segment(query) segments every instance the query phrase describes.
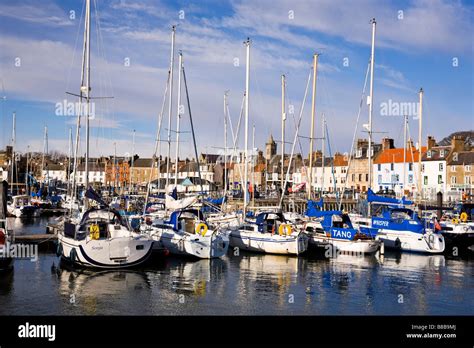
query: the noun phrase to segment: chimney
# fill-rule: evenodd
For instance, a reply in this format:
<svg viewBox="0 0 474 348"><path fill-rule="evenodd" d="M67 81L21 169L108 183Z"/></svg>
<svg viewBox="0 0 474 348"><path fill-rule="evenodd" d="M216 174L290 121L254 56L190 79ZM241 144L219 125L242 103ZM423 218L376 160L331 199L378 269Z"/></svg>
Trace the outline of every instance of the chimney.
<svg viewBox="0 0 474 348"><path fill-rule="evenodd" d="M363 147L368 146L368 140L366 139L357 139L357 149L359 149Z"/></svg>
<svg viewBox="0 0 474 348"><path fill-rule="evenodd" d="M432 136L428 136L427 141L427 150L431 150L432 148L436 146L436 142L434 137Z"/></svg>
<svg viewBox="0 0 474 348"><path fill-rule="evenodd" d="M451 147L454 152L459 152L464 150L464 138L461 136L453 136L451 140Z"/></svg>
<svg viewBox="0 0 474 348"><path fill-rule="evenodd" d="M383 138L382 141L382 150L393 149L394 147L394 140L390 138Z"/></svg>

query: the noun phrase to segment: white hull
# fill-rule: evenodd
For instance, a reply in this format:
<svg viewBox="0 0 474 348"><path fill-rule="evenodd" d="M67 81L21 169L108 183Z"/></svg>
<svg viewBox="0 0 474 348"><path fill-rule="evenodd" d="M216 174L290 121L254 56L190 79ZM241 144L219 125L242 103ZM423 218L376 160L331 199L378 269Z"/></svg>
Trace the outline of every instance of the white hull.
<svg viewBox="0 0 474 348"><path fill-rule="evenodd" d="M377 240L348 240L329 238L321 236L311 236L309 242L309 243L317 247L322 247L326 248L331 245L337 251L343 253L370 254L376 253L380 246L381 242Z"/></svg>
<svg viewBox="0 0 474 348"><path fill-rule="evenodd" d="M219 258L226 254L229 246L229 237L224 233L209 231L204 236L181 231L175 231L171 229L164 229L156 227L153 227L145 231L154 241L158 242L172 254L179 255L191 256L204 259Z"/></svg>
<svg viewBox="0 0 474 348"><path fill-rule="evenodd" d="M293 233L288 236L281 236L277 234L264 233L252 231L240 230L233 230L230 234L230 245L233 249L236 247L243 250L273 254L297 255L306 251L308 246L308 237L303 233Z"/></svg>
<svg viewBox="0 0 474 348"><path fill-rule="evenodd" d="M130 237L122 237L100 240L91 240L87 239L79 241L71 238L66 237L62 234L58 234L58 239L60 246L61 256L65 259L71 262L82 266L108 269L115 268L123 268L136 266L141 264L148 260L153 250L153 241L142 236Z"/></svg>
<svg viewBox="0 0 474 348"><path fill-rule="evenodd" d="M437 233L428 232L424 234L417 233L406 231L396 231L380 229L375 239L382 241L386 248L406 251L435 254L436 253L442 253L445 248L445 243L444 238L441 234Z"/></svg>

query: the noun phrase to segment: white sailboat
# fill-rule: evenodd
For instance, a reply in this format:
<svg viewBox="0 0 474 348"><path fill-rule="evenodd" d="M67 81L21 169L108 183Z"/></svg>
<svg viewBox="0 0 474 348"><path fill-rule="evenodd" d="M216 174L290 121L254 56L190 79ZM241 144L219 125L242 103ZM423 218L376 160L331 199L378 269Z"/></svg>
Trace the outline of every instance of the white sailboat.
<svg viewBox="0 0 474 348"><path fill-rule="evenodd" d="M90 0L86 1L84 44L81 87L79 96L81 100L85 97L86 101L86 139L85 180L87 190L84 197L86 210L79 221L72 219L64 219L63 227L58 234L58 245L57 254L72 263L84 266L102 268L122 268L136 266L141 264L148 260L152 253L154 243L152 239L132 231L126 219L121 217L117 211L109 207L88 185L89 138L90 84ZM93 199L99 204L98 208L89 208L88 198ZM76 149L75 153L77 156L77 148L79 132L79 126L76 135ZM77 120L80 120L80 113Z"/></svg>

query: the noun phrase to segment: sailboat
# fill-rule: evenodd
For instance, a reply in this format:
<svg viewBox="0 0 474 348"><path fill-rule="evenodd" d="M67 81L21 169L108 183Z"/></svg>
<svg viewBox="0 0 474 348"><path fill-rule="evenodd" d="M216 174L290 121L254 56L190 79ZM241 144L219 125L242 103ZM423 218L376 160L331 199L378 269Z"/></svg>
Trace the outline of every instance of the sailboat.
<svg viewBox="0 0 474 348"><path fill-rule="evenodd" d="M244 209L243 207L244 221L237 227L230 227L230 246L249 251L276 254L285 254L298 255L306 251L308 243L308 239L305 233L295 225L286 220L281 212L263 211L257 215L255 220L246 217L246 212L248 201L248 190L247 186L248 182L248 132L249 110L249 90L250 68L250 39L245 40L246 50L246 73L245 106L245 131L244 178L243 182L244 192Z"/></svg>
<svg viewBox="0 0 474 348"><path fill-rule="evenodd" d="M63 227L58 234L58 244L57 255L74 264L90 267L103 268L122 268L136 266L141 264L148 260L152 253L154 243L152 239L140 234L133 232L126 219L121 216L118 212L109 206L88 186L89 136L90 73L90 0L86 0L85 26L81 92L79 96L82 100L85 93L86 105L86 149L85 168L86 186L84 211L80 219L74 219L68 218L63 221ZM78 127L76 135L76 148L75 155L77 160L77 149L79 133L80 115L78 114ZM88 198L96 202L96 207L89 206Z"/></svg>

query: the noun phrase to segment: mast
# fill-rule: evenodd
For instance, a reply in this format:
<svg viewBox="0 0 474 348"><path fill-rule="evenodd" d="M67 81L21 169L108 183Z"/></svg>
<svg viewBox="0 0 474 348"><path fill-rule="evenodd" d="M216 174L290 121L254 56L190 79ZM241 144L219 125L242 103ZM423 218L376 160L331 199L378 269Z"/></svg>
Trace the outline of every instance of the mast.
<svg viewBox="0 0 474 348"><path fill-rule="evenodd" d="M30 145L27 145L26 159L26 163L25 180L25 185L26 191L25 191L28 196L30 195L29 188L29 153Z"/></svg>
<svg viewBox="0 0 474 348"><path fill-rule="evenodd" d="M132 174L134 166L135 147L135 139L136 131L134 128L133 132L132 143L132 149L131 166L129 178L129 184L130 182L129 189L129 193L131 193L132 189Z"/></svg>
<svg viewBox="0 0 474 348"><path fill-rule="evenodd" d="M374 69L375 61L374 63L375 48L375 44L376 22L374 17L371 21L372 27L371 57L370 62L370 97L368 98L369 106L369 123L368 136L369 140L368 145L368 190L371 188L372 180L372 170L373 172L372 163L372 129L373 125L372 123L374 91L373 93L374 81ZM370 218L371 212L371 206L369 203L368 208L368 215Z"/></svg>
<svg viewBox="0 0 474 348"><path fill-rule="evenodd" d="M406 161L406 157L407 135L407 127L408 117L406 114L404 117L404 158L403 177L403 192L406 188L406 165L407 165ZM404 191L402 194L403 197Z"/></svg>
<svg viewBox="0 0 474 348"><path fill-rule="evenodd" d="M168 189L169 181L170 163L171 143L171 122L172 108L173 86L173 81L174 59L174 52L175 38L176 26L174 25L172 26L171 43L170 68L169 96L168 113L168 126L167 139L168 147L167 151L166 182L165 193Z"/></svg>
<svg viewBox="0 0 474 348"><path fill-rule="evenodd" d="M315 115L316 91L317 71L317 66L319 54L315 53L313 56L313 73L312 94L312 98L311 121L311 127L310 142L309 171L308 176L309 182L307 190L308 190L308 199L311 199L312 185L312 171L313 161L314 141L314 137Z"/></svg>
<svg viewBox="0 0 474 348"><path fill-rule="evenodd" d="M244 43L246 46L246 82L245 93L245 119L244 134L245 132L244 140L245 138L244 145L244 181L243 185L244 191L243 189L244 195L244 204L243 209L244 219L245 219L248 200L247 194L248 190L247 186L248 176L248 133L249 111L249 89L250 67L250 39L248 38Z"/></svg>
<svg viewBox="0 0 474 348"><path fill-rule="evenodd" d="M252 204L254 207L255 193L255 178L254 169L255 165L254 161L255 157L255 124L253 124L252 133L252 146L251 165L251 175L252 195Z"/></svg>
<svg viewBox="0 0 474 348"><path fill-rule="evenodd" d="M70 188L70 166L72 154L72 129L70 126L69 131L68 150L68 157L66 171L67 188L66 193L66 198L70 193L69 194Z"/></svg>
<svg viewBox="0 0 474 348"><path fill-rule="evenodd" d="M174 184L175 188L177 188L178 180L178 175L179 153L179 140L180 130L181 108L181 80L182 72L181 74L182 68L182 54L183 53L179 52L178 84L177 111L177 122L176 139L176 143L175 166L175 179Z"/></svg>
<svg viewBox="0 0 474 348"><path fill-rule="evenodd" d="M325 176L325 151L326 131L326 122L324 112L322 115L322 171L321 190L321 197L323 197L324 188Z"/></svg>
<svg viewBox="0 0 474 348"><path fill-rule="evenodd" d="M422 88L420 88L419 95L419 119L418 140L418 149L419 153L418 166L418 189L420 193L420 198L423 198L422 181L422 167L421 163L422 155L422 122L423 100L423 94L424 92Z"/></svg>
<svg viewBox="0 0 474 348"><path fill-rule="evenodd" d="M281 143L281 184L282 192L284 192L284 180L285 182L284 175L284 165L285 143L285 125L286 117L285 96L285 87L286 79L285 74L281 75L281 97L282 95L281 104L281 124L282 128Z"/></svg>
<svg viewBox="0 0 474 348"><path fill-rule="evenodd" d="M12 119L12 145L11 164L11 192L13 196L13 192L14 172L15 156L16 136L16 112L13 112Z"/></svg>
<svg viewBox="0 0 474 348"><path fill-rule="evenodd" d="M90 82L90 0L86 0L86 35L85 68L85 74L86 82L85 86L82 86L81 89L85 89L86 107L86 145L85 168L85 190L89 189L89 155L90 125L89 115L90 111L90 89L91 91ZM88 200L85 196L84 201L84 209L88 209Z"/></svg>
<svg viewBox="0 0 474 348"><path fill-rule="evenodd" d="M225 92L224 95L224 192L223 197L224 195L224 202L227 192L227 92Z"/></svg>
<svg viewBox="0 0 474 348"><path fill-rule="evenodd" d="M49 184L49 171L47 168L47 163L45 167L45 163L46 161L45 159L48 154L49 151L48 146L48 128L46 125L44 128L44 142L43 146L42 163L42 172L45 171L46 173L46 181L44 176L43 179L45 182ZM46 166L46 171L45 169Z"/></svg>

